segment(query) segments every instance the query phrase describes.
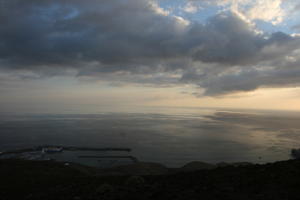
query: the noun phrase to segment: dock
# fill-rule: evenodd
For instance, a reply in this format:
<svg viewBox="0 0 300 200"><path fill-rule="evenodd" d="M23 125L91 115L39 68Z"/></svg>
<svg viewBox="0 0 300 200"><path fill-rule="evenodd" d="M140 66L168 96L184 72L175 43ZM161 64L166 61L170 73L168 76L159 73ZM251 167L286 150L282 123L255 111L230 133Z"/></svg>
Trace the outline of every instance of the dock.
<svg viewBox="0 0 300 200"><path fill-rule="evenodd" d="M115 148L111 147L103 148L82 147L70 146L52 145L42 145L44 146L39 146L37 147L20 149L8 151L2 151L0 155L0 156L4 155L13 154L19 154L29 152L37 151L41 151L46 148L49 148L58 147L63 149L63 151L120 151L131 152L131 149L129 148Z"/></svg>
<svg viewBox="0 0 300 200"><path fill-rule="evenodd" d="M129 159L133 161L135 163L139 162L137 158L133 156L78 156L78 158L92 158L107 159Z"/></svg>
<svg viewBox="0 0 300 200"><path fill-rule="evenodd" d="M132 150L129 148L97 148L81 147L63 147L64 150L73 151L124 151L129 152Z"/></svg>

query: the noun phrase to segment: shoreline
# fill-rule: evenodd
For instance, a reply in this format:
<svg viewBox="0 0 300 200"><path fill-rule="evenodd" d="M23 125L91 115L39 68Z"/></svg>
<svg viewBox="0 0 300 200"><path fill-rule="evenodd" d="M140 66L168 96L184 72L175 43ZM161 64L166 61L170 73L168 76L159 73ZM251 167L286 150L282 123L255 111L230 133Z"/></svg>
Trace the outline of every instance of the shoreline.
<svg viewBox="0 0 300 200"><path fill-rule="evenodd" d="M279 162L285 160L271 161L273 162L258 163L249 161L243 162L229 162L223 161L216 163L212 163L201 161L191 161L177 167L169 167L162 163L158 162L144 162L136 157L129 154L123 154L116 155L114 154L110 155L105 152L129 152L133 151L129 148L118 148L108 147L104 148L82 147L70 146L48 145L41 145L34 147L0 152L0 160L13 159L27 160L38 161L52 161L56 162L69 164L71 163L88 167L92 167L106 170L120 168L120 169L128 166L144 167L148 165L148 169L154 166L160 166L161 171L171 170L176 171L193 171L201 169L214 169L219 167L230 166L234 166L261 165L271 163ZM120 163L119 164L102 166L91 165L87 162L83 162L82 159L93 159L97 162L107 162L105 161L117 162L123 159L130 161L124 164ZM70 161L66 157L65 160L56 160L55 155L59 156L65 152L73 152L71 151L79 153L75 157L82 160L73 161L75 160ZM299 158L295 155L295 151L298 154L300 150L298 149L292 149L290 156L292 158ZM101 155L93 154L81 154L86 151L89 152L103 152L106 154L99 154ZM49 150L57 149L57 151L46 152L45 149L51 149ZM129 168L126 170L130 170L130 167Z"/></svg>

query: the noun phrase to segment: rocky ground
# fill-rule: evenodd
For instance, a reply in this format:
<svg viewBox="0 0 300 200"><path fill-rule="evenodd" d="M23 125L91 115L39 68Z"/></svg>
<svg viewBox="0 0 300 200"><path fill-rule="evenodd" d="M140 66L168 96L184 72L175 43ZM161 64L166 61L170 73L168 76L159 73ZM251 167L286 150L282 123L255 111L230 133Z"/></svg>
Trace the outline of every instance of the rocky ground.
<svg viewBox="0 0 300 200"><path fill-rule="evenodd" d="M179 169L169 169L159 164L151 163L139 163L134 165L104 170L73 164L66 165L61 163L50 161L0 160L0 199L36 199L40 200L55 199L77 200L82 199L101 199L105 200L122 199L136 199L140 200L147 199L201 199L210 200L214 199L218 200L223 199L256 199L269 200L300 199L300 160L291 160L262 165L255 165L247 163L226 164L214 165L198 162L190 163Z"/></svg>

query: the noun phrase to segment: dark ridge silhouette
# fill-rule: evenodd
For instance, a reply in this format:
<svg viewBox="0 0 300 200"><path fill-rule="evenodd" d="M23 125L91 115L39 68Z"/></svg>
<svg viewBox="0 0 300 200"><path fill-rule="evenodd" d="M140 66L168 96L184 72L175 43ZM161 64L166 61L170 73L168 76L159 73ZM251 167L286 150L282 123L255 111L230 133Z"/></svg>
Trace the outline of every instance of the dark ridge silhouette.
<svg viewBox="0 0 300 200"><path fill-rule="evenodd" d="M219 200L222 199L236 199L267 200L298 199L300 195L299 184L300 186L300 160L296 159L260 165L256 164L242 165L229 165L222 167L216 167L208 166L212 169L205 169L193 171L187 165L179 169L168 169L159 164L138 163L131 166L126 166L108 170L93 168L71 163L68 164L51 161L2 160L0 160L0 199L62 199L66 200L83 199L105 199L109 200L126 199L193 199ZM161 172L160 175L145 175L152 170L152 174L155 172ZM112 175L113 170L118 171L120 176Z"/></svg>

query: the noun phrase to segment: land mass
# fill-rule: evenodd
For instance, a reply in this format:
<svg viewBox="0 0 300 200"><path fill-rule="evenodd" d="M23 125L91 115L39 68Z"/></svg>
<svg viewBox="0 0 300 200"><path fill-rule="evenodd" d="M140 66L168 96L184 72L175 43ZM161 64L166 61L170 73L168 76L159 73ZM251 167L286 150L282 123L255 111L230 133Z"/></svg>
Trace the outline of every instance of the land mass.
<svg viewBox="0 0 300 200"><path fill-rule="evenodd" d="M118 199L201 199L209 200L232 199L262 199L266 200L287 199L298 199L300 195L300 160L296 159L260 165L245 163L214 165L198 162L194 162L177 169L171 169L155 163L139 163L131 165L109 169L100 169L83 166L78 164L57 162L53 161L41 161L11 160L0 160L0 199L42 199L46 200L51 199L77 200L82 199L107 199L111 200Z"/></svg>

